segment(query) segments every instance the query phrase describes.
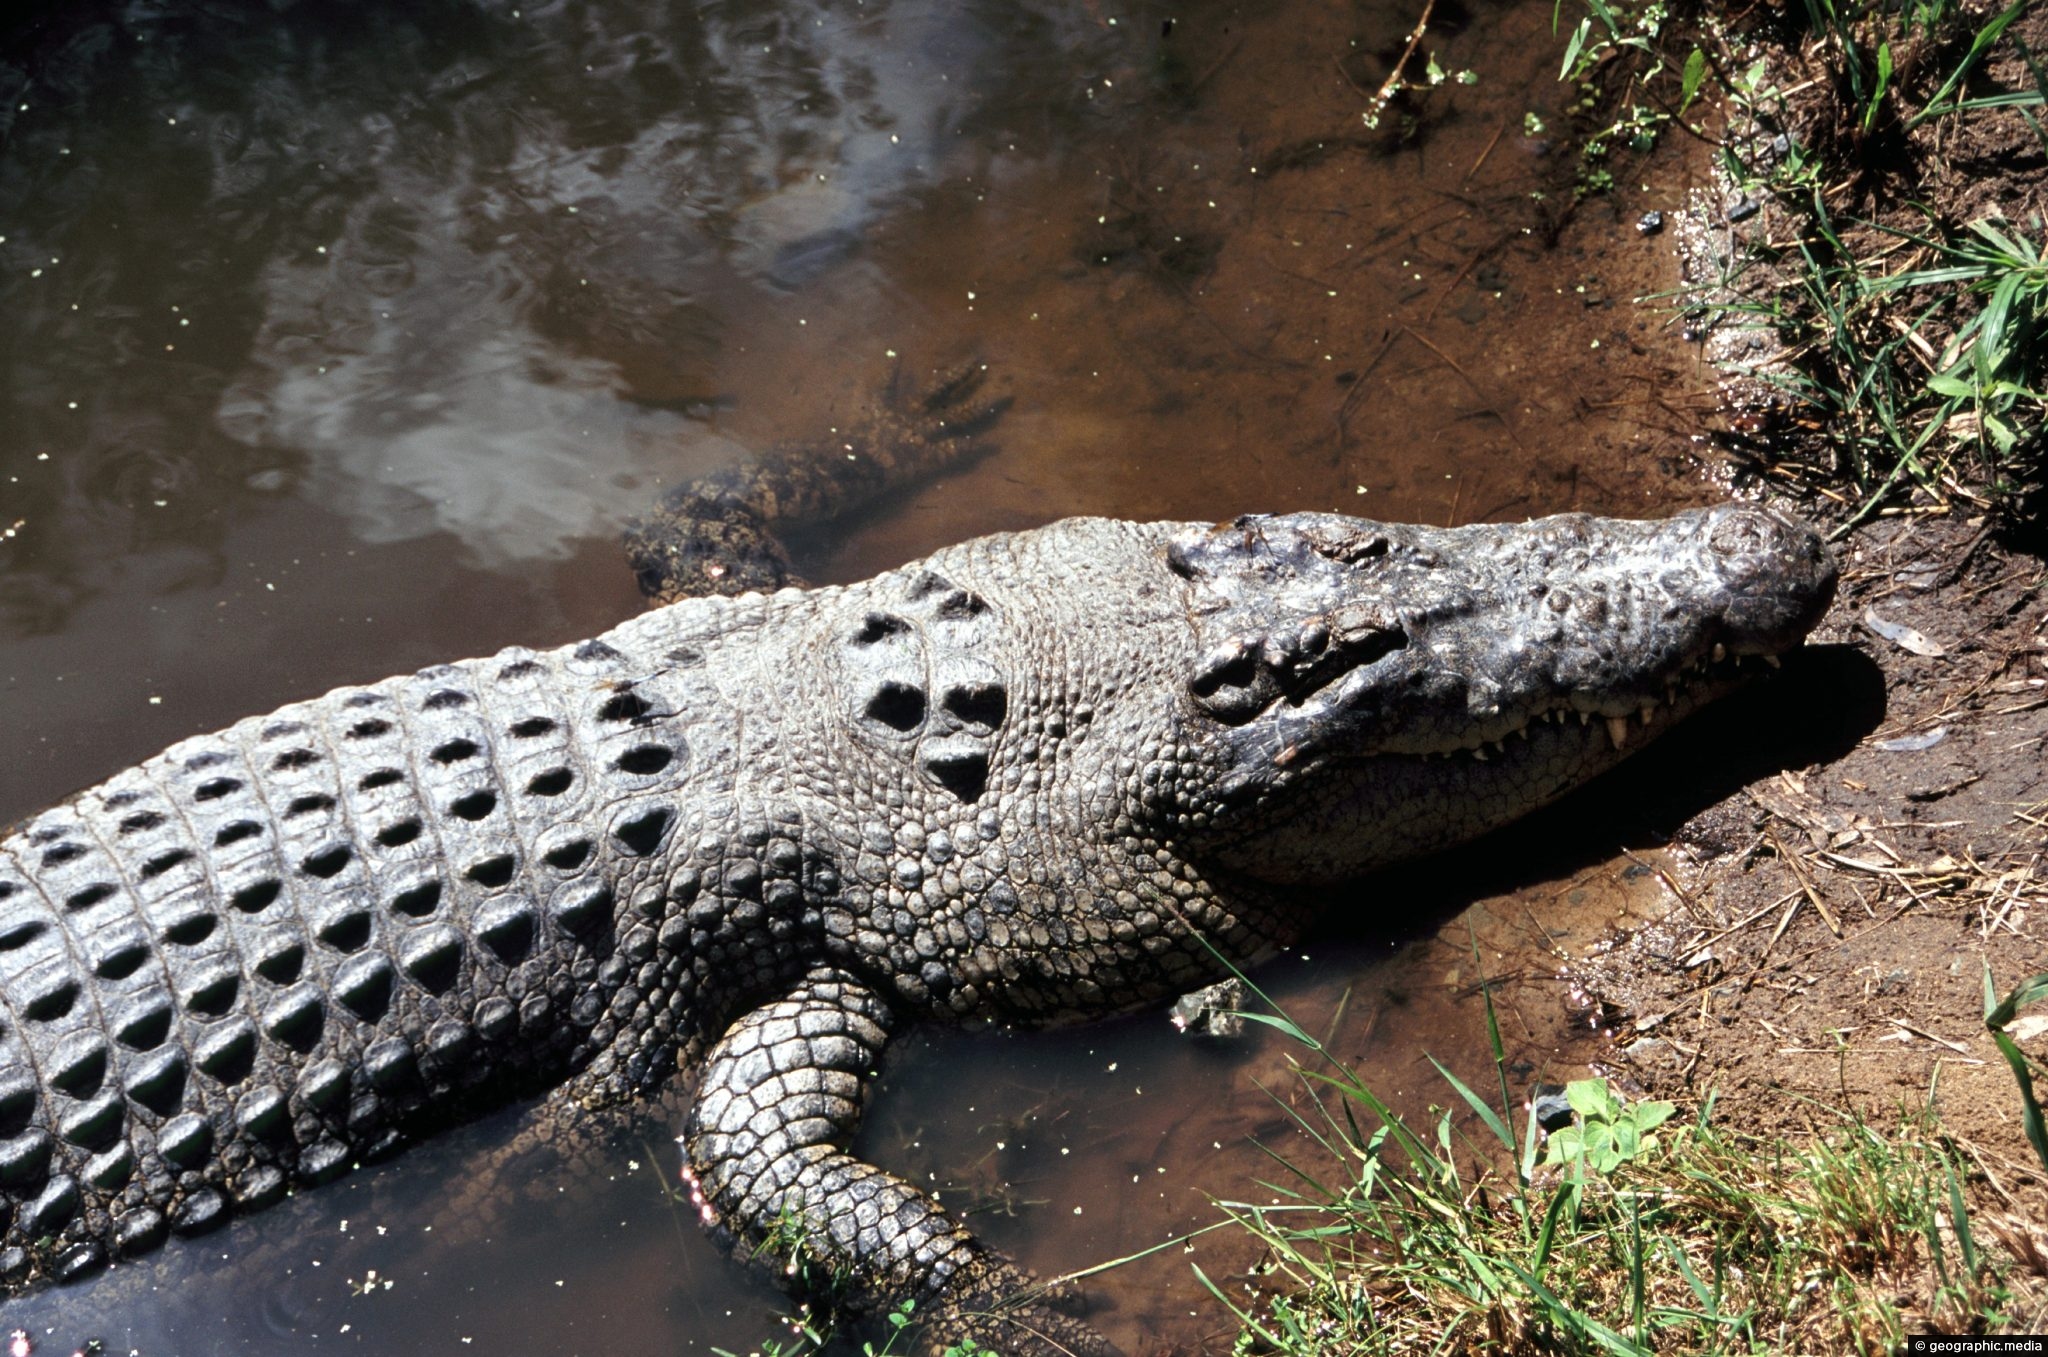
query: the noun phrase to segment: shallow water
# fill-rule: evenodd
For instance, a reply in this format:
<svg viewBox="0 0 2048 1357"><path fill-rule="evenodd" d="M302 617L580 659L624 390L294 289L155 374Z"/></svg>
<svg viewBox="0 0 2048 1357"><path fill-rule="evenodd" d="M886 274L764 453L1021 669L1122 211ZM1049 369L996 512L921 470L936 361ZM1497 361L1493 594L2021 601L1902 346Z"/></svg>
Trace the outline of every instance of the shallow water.
<svg viewBox="0 0 2048 1357"><path fill-rule="evenodd" d="M1548 3L1439 5L1427 52L1478 81L1431 90L1368 131L1358 117L1414 21L1404 10L1311 3L608 3L261 8L83 7L0 40L0 824L192 734L309 694L452 657L589 636L638 606L613 534L663 484L829 428L869 401L898 364L911 381L976 360L1014 401L987 456L798 544L814 579L854 579L965 536L1083 513L1204 519L1303 507L1448 523L1575 509L1651 513L1716 497L1692 458L1693 358L1627 297L1670 284L1665 248L1628 225L1688 187L1683 160L1655 161L1624 199L1572 206L1571 165L1523 120L1562 121ZM659 1115L620 1139L617 1173L531 1204L465 1173L521 1125L510 1113L103 1280L9 1305L6 1325L146 1353L743 1351L772 1335L778 1293L725 1262L663 1196L675 1157ZM1262 1029L1226 1048L1180 1038L1156 1014L1074 1033L916 1036L892 1064L863 1143L880 1161L944 1188L988 1236L1049 1274L1132 1253L1197 1226L1275 1167L1246 1137L1293 1144L1286 1045ZM1610 791L1476 857L1332 895L1342 933L1263 977L1294 1015L1404 1108L1450 1100L1425 1051L1478 1083L1489 1075L1476 978L1492 977L1517 1080L1581 1073L1587 1025L1552 976L1618 921L1667 907L1656 873L1612 851L1671 819ZM1097 1322L1129 1348L1227 1342L1179 1246L1089 1282ZM1218 1278L1249 1262L1242 1245L1205 1236L1195 1257ZM1642 785L1685 782L1671 756Z"/></svg>

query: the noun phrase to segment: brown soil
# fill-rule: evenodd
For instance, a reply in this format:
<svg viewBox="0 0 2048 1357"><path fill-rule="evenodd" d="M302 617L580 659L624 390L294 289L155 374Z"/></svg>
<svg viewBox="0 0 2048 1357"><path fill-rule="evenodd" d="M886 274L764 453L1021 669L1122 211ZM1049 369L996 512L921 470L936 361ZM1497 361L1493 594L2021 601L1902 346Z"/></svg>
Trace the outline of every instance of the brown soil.
<svg viewBox="0 0 2048 1357"><path fill-rule="evenodd" d="M1719 438L1740 467L1776 484L1795 482L1824 514L1855 510L1864 498L1849 482L1883 478L1890 464L1857 467L1827 435L1827 422L1858 428L1875 403L1864 399L1842 409L1802 398L1796 373L1813 373L1821 389L1848 390L1854 376L1826 369L1835 319L1803 294L1797 280L1812 268L1852 262L1870 288L1848 323L1862 352L1873 353L1912 331L1896 360L1908 383L1954 363L1948 344L1981 305L1960 288L1882 291L1877 281L1945 264L1925 240L1970 238L1970 224L1987 221L2038 246L2048 213L2048 147L2032 108L1983 108L1908 126L1911 111L1929 106L1964 59L1972 34L1998 13L1999 6L1967 6L1971 27L1900 40L1895 84L1869 121L1850 90L1838 49L1791 25L1787 6L1740 61L1762 60L1779 95L1731 107L1719 133L1714 190L1696 193L1679 220L1681 274L1693 301L1763 307L1748 323L1726 315L1706 317L1703 351L1723 371L1727 415ZM2044 479L2041 448L1999 467L1987 456L1973 415L1953 417L1920 454L1939 489L1919 499L1992 512L2037 554L2044 546ZM2033 91L2037 77L2021 56L2048 45L2048 7L2034 6L2016 20L1954 98ZM1805 190L1773 194L1729 179L1726 157L1733 157L1759 178L1788 173L1794 155L1822 166L1819 212ZM1873 48L1877 38L1864 31L1857 40Z"/></svg>
<svg viewBox="0 0 2048 1357"><path fill-rule="evenodd" d="M1844 752L1759 780L1687 822L1674 845L1681 908L1574 969L1616 1029L1615 1072L1666 1097L1718 1097L1717 1121L1746 1131L1799 1137L1840 1127L1845 1108L1890 1125L1901 1109L1935 1105L1944 1131L1981 1166L1980 1202L1996 1219L2032 1221L2007 1241L2040 1271L2040 1223L2048 1219L2048 1177L2025 1136L2016 1081L1985 1029L1987 971L1999 996L2048 966L2040 928L2048 902L2048 758L2048 571L2029 547L2029 506L1957 481L1855 529L1840 545L1844 579L1838 604L1815 639L1807 681L1834 690L1834 710L1815 710L1859 735ZM1860 218L1922 231L1998 215L2037 238L2048 202L2042 141L2010 110L1959 124L1949 118L1864 139L1851 133L1811 46L1795 41L1766 52L1787 89L1810 80L1776 124L1743 129L1752 146L1787 128L1841 168L1828 200L1837 222ZM1794 483L1818 517L1840 519L1853 500L1790 420L1760 463L1775 484ZM1687 252L1691 277L1701 281L1745 230L1785 244L1800 229L1794 217L1771 205L1741 229L1708 219ZM1708 343L1718 359L1752 369L1801 360L1798 352L1756 350L1752 332ZM2030 50L2048 47L2048 8L2036 8L2015 26ZM1934 317L1927 336L1937 348L1967 313L1953 308ZM2025 79L2016 60L1991 64L1984 80L2008 87ZM2048 1055L2048 1036L2021 1038L2033 1056ZM1867 225L1850 244L1873 249L1881 238ZM1939 83L1932 62L1905 79ZM1761 274L1740 284L1756 296L1769 282ZM1737 404L1760 389L1737 383Z"/></svg>
<svg viewBox="0 0 2048 1357"><path fill-rule="evenodd" d="M1718 1094L1725 1123L1762 1134L1832 1128L1844 1106L1888 1120L1897 1109L1935 1098L1948 1131L1978 1155L1999 1198L2043 1203L2041 1170L2023 1136L2014 1081L1983 1026L1986 966L2001 993L2048 964L2037 923L2048 896L2042 861L2048 813L2048 603L2041 560L2000 547L1981 526L1939 518L1880 523L1845 544L1842 597L1815 642L1853 650L1863 663L1832 663L1844 719L1869 730L1846 754L1759 781L1687 822L1678 842L1680 910L1582 966L1578 978L1618 1019L1617 1065L1649 1089ZM1914 629L1925 656L1875 632L1873 622Z"/></svg>

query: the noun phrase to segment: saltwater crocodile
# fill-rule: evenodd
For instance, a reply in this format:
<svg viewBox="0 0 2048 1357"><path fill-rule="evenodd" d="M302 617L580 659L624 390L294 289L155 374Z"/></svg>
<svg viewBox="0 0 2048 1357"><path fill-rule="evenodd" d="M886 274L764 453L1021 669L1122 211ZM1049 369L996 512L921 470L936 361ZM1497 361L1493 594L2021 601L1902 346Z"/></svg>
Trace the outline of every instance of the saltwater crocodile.
<svg viewBox="0 0 2048 1357"><path fill-rule="evenodd" d="M932 1342L974 1337L1007 1352L1104 1351L1093 1332L1027 1292L1024 1276L909 1183L848 1153L870 1077L891 1036L918 1019L1042 1025L1126 1010L1189 990L1294 940L1312 915L1301 889L1473 836L1559 796L1804 636L1831 597L1834 567L1812 531L1768 509L1727 505L1651 524L1568 515L1518 525L1431 529L1317 514L1243 518L1221 526L1080 519L964 543L858 585L685 600L558 651L518 650L334 692L184 743L24 823L0 848L0 1281L63 1280L246 1211L487 1107L543 1093L584 1106L626 1100L684 1069L700 1080L685 1147L703 1218L749 1250L796 1250L855 1312L914 1296Z"/></svg>

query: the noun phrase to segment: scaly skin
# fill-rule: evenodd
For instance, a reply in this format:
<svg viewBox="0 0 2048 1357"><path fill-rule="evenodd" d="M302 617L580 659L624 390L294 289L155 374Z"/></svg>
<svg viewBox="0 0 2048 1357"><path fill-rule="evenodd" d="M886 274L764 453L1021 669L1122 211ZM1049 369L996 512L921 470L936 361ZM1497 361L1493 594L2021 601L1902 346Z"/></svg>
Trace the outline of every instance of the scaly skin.
<svg viewBox="0 0 2048 1357"><path fill-rule="evenodd" d="M506 1099L545 1091L592 1106L636 1095L683 1068L702 1071L685 1145L704 1218L745 1248L797 1263L854 1313L915 1296L931 1342L973 1339L1011 1353L1108 1351L913 1186L848 1154L869 1078L892 1035L917 1019L1043 1025L1128 1010L1192 989L1296 939L1309 920L1307 884L1337 880L1484 832L1570 790L1737 677L1746 659L1795 648L1832 596L1833 567L1811 531L1766 510L1730 506L1649 524L1581 517L1439 531L1316 514L1244 519L1221 527L1079 519L969 542L856 586L694 600L654 610L578 647L502 654L330 694L183 744L32 820L0 845L0 1271L12 1285L70 1276L269 1201Z"/></svg>

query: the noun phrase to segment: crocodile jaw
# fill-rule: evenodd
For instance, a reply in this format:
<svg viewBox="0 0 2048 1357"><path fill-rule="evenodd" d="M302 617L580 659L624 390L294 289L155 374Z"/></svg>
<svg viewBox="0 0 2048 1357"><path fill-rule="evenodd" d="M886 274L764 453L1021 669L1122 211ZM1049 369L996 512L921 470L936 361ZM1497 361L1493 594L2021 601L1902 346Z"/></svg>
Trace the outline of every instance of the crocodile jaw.
<svg viewBox="0 0 2048 1357"><path fill-rule="evenodd" d="M1211 757L1207 836L1227 863L1267 880L1327 880L1475 835L1557 798L1798 646L1832 599L1835 567L1813 530L1773 511L1731 504L1652 523L1569 515L1517 525L1431 529L1312 514L1243 520L1174 542L1167 561L1190 584L1190 612L1202 642L1181 722L1185 740ZM1416 823L1411 804L1439 808Z"/></svg>

